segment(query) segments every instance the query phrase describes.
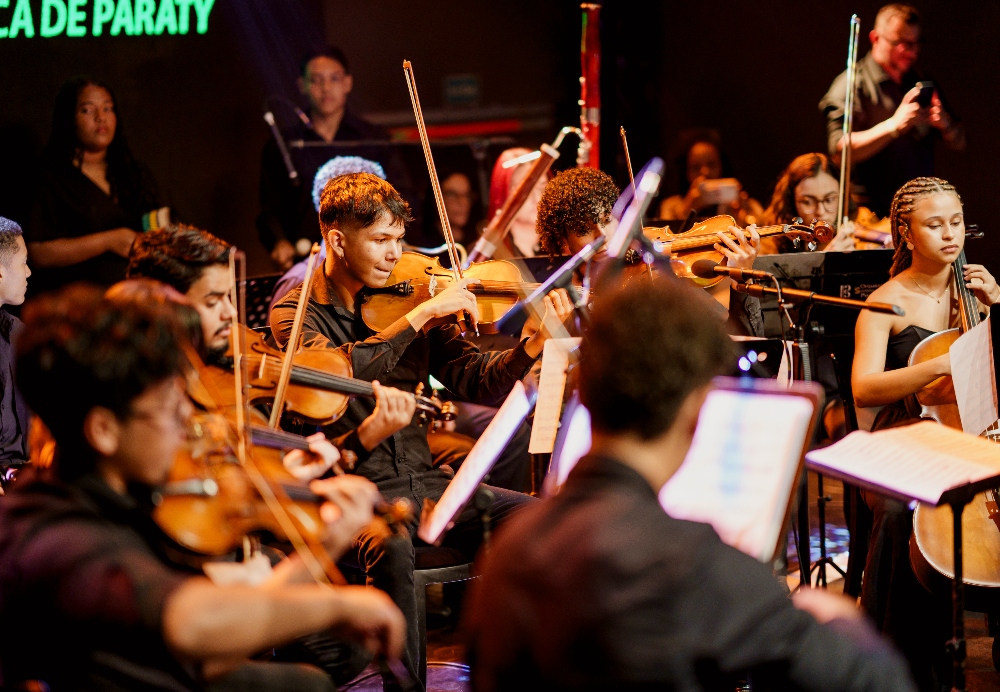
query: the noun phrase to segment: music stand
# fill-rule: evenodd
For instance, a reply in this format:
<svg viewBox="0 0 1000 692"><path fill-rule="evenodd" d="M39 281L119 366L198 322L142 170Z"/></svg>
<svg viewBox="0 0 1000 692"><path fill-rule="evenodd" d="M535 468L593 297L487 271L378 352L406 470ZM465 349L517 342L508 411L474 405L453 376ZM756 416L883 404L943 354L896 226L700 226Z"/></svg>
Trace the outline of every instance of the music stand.
<svg viewBox="0 0 1000 692"><path fill-rule="evenodd" d="M682 466L660 492L661 505L674 517L712 524L724 541L763 562L772 561L788 518L795 481L802 470L803 459L818 417L821 389L814 383L796 382L790 389L772 380L718 377L702 411L692 446ZM568 404L552 456L552 465L546 480L545 495L553 496L590 445L589 413L574 395ZM774 453L778 442L781 453Z"/></svg>
<svg viewBox="0 0 1000 692"><path fill-rule="evenodd" d="M454 525L454 521L467 505L509 442L515 432L533 408L536 392L528 390L522 382L518 381L496 414L465 459L462 465L437 502L426 499L416 535L430 545L440 545L446 532ZM484 533L488 535L489 526L485 524Z"/></svg>
<svg viewBox="0 0 1000 692"><path fill-rule="evenodd" d="M988 472L988 476L969 481L967 476L956 475L956 482L942 491L938 498L918 497L903 485L908 480L902 472L890 483L877 476L877 464L841 463L829 457L837 446L856 436L896 433L907 428L900 428L876 433L857 431L830 447L810 452L806 455L806 468L908 503L922 502L936 506L950 505L953 515L953 558L954 574L952 590L953 637L947 644L947 649L953 660L953 673L952 690L965 690L965 672L966 644L964 636L964 620L965 600L963 576L962 517L965 508L978 493L997 487L1000 483L1000 470ZM896 469L913 461L903 453L895 459ZM928 426L943 427L936 423L919 423L909 427ZM922 475L920 468L914 468L914 476Z"/></svg>

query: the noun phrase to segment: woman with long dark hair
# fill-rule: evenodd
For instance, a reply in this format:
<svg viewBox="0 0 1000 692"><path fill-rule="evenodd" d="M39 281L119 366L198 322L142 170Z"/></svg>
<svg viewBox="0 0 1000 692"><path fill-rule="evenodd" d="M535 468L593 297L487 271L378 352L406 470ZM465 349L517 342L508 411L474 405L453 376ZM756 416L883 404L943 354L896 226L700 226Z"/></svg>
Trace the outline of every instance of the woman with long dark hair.
<svg viewBox="0 0 1000 692"><path fill-rule="evenodd" d="M766 225L791 223L797 217L802 219L802 223L810 224L814 221L823 221L833 226L837 225L837 212L839 185L839 172L835 169L827 156L821 153L808 153L796 157L779 177L769 205L764 213L762 223ZM852 226L847 223L827 245L820 246L820 250L837 251L849 251L855 249ZM781 239L762 239L762 254L775 254L792 250L791 244ZM850 209L851 217L857 211L852 201Z"/></svg>
<svg viewBox="0 0 1000 692"><path fill-rule="evenodd" d="M135 160L128 146L117 110L115 97L108 87L90 78L78 77L65 84L57 95L53 115L52 133L45 151L36 187L28 239L28 251L37 274L32 286L34 293L49 290L74 281L87 281L108 286L124 278L128 253L136 233L166 221L155 183L147 169Z"/></svg>
<svg viewBox="0 0 1000 692"><path fill-rule="evenodd" d="M856 405L863 407L882 407L872 429L881 429L917 422L921 411L913 395L937 378L952 374L949 354L908 366L909 355L921 340L937 332L956 326L960 320L960 304L955 281L961 279L981 303L981 312L1000 301L1000 287L985 266L965 264L964 276L955 278L952 265L964 247L965 226L962 202L954 186L939 178L923 177L912 180L897 191L891 205L890 218L895 253L890 280L877 289L867 300L898 304L906 314L901 316L861 311L857 321L852 383ZM947 599L936 599L917 582L908 556L913 513L903 502L863 490L862 497L873 513L873 526L862 586L861 605L883 633L891 637L908 659L920 689L941 689L933 684L935 673L947 673L947 661L942 659L949 630L949 607Z"/></svg>

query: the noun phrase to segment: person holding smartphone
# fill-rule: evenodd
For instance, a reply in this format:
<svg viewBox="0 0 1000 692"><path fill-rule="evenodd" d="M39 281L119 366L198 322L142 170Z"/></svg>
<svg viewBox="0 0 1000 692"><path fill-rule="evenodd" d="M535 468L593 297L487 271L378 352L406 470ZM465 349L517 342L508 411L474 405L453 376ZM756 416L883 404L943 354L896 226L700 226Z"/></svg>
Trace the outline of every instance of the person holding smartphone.
<svg viewBox="0 0 1000 692"><path fill-rule="evenodd" d="M859 201L881 217L886 217L895 191L908 181L917 177L934 175L934 153L936 142L941 139L948 148L960 150L965 148L965 134L963 126L950 110L938 87L923 77L914 67L921 49L921 17L913 6L898 3L883 6L877 13L874 26L869 35L872 45L871 50L857 65L857 87L851 143L855 170L852 181L864 189ZM829 155L838 166L843 148L843 123L847 73L845 69L834 81L818 107L827 119Z"/></svg>

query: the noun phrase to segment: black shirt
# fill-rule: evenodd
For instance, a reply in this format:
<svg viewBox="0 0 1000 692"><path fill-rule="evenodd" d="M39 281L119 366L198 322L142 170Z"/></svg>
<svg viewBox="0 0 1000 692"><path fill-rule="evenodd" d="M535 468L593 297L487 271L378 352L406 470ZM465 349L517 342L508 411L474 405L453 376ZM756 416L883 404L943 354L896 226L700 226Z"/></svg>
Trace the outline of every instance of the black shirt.
<svg viewBox="0 0 1000 692"><path fill-rule="evenodd" d="M109 196L79 169L68 162L62 163L47 162L42 165L35 188L31 221L26 229L25 238L27 243L78 237L122 227L142 232L142 215L161 207L161 202L150 172L144 167L137 164L134 173L139 179L139 199L127 202ZM71 266L48 268L34 268L29 290L33 294L55 289L61 286L78 281L86 281L105 286L109 286L125 278L127 259L113 252L106 252L100 255Z"/></svg>
<svg viewBox="0 0 1000 692"><path fill-rule="evenodd" d="M15 358L13 342L23 325L17 318L9 314L6 310L0 309L0 467L18 465L26 463L29 457L28 440L30 418L28 410L19 391L14 384Z"/></svg>
<svg viewBox="0 0 1000 692"><path fill-rule="evenodd" d="M276 142L272 137L264 147L261 164L260 195L261 212L256 222L261 243L270 251L278 240L284 239L294 244L299 238L321 243L318 215L312 199L313 179L318 168L335 155L354 155L377 160L385 158L387 150L377 151L364 147L339 150L332 148L300 149L288 148L299 178L299 185L293 184ZM333 141L342 142L369 140L389 140L385 130L368 122L346 109ZM296 123L295 127L282 132L286 144L299 140L306 142L323 142L322 138L311 128L302 123Z"/></svg>
<svg viewBox="0 0 1000 692"><path fill-rule="evenodd" d="M349 312L335 296L319 297L325 294L321 275L315 281L303 324L303 345L320 347L342 347L351 359L354 377L412 392L418 383L428 384L428 375L433 375L459 400L496 406L501 403L517 381L525 376L536 359L526 354L523 341L509 351L483 352L462 337L457 326L432 327L418 334L404 317L380 333L373 333L363 322L360 315ZM375 399L360 397L351 400L344 415L326 429L338 444L359 454L356 472L377 484L385 497L407 496L420 507L424 498L439 499L452 475L447 467L433 468L426 427L417 414L409 425L385 440L369 453L358 442L355 430L375 409ZM284 345L290 332L302 286L290 291L271 313L271 328L278 343Z"/></svg>
<svg viewBox="0 0 1000 692"><path fill-rule="evenodd" d="M88 476L72 484L23 477L0 502L0 641L4 680L8 685L24 679L44 679L53 690L138 689L171 690L200 689L199 685L169 652L162 638L162 612L169 595L190 576L167 567L154 552L141 528L152 521L132 497L119 495L96 476Z"/></svg>
<svg viewBox="0 0 1000 692"><path fill-rule="evenodd" d="M710 526L672 518L663 511L651 486L635 470L613 459L589 456L580 461L557 497L528 507L499 532L486 557L467 608L468 653L474 689L486 692L543 687L556 690L655 689L684 690L733 689L735 678L752 670L755 689L870 690L912 690L905 663L862 622L837 620L825 626L793 606L766 566L722 542Z"/></svg>
<svg viewBox="0 0 1000 692"><path fill-rule="evenodd" d="M912 128L892 141L883 149L867 160L855 163L852 182L863 188L862 202L882 218L888 215L892 199L896 191L912 178L934 175L934 147L941 134L928 124ZM886 120L894 114L905 95L922 78L912 70L904 76L900 85L893 81L870 53L858 62L853 132L865 131ZM818 106L827 119L828 148L831 153L835 152L842 133L845 105L847 70L835 79ZM939 96L944 99L938 87Z"/></svg>

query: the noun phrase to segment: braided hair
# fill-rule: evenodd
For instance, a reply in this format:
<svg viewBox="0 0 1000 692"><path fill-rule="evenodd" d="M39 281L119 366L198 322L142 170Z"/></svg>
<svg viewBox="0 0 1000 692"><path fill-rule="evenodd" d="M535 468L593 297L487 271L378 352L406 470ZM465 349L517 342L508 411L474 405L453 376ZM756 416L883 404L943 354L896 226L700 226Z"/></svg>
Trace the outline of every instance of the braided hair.
<svg viewBox="0 0 1000 692"><path fill-rule="evenodd" d="M889 276L895 276L909 267L912 263L912 251L907 245L910 235L910 218L918 200L933 193L946 192L954 194L961 204L961 198L953 185L942 179L934 177L919 177L910 181L897 191L893 199L890 210L890 218L892 238L895 252Z"/></svg>

